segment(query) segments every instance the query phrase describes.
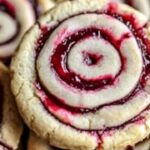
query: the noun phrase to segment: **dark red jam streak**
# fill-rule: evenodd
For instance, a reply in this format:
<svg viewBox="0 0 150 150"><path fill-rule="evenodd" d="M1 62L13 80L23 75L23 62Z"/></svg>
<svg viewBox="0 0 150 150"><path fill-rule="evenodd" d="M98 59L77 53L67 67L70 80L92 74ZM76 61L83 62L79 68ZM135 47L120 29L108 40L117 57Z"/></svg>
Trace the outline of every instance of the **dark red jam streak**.
<svg viewBox="0 0 150 150"><path fill-rule="evenodd" d="M141 91L145 85L146 80L148 79L148 75L150 74L150 43L144 31L145 26L139 28L139 24L137 22L135 17L131 14L121 14L117 13L117 7L114 3L110 3L108 8L102 12L96 12L94 13L101 14L106 14L112 16L117 19L126 24L132 32L135 37L140 48L143 56L143 60L144 62L143 67L143 71L139 82L133 91L130 93L125 97L110 104L103 105L93 109L87 109L75 108L68 106L61 102L64 100L60 100L47 91L42 85L38 76L36 84L37 91L38 89L42 96L41 100L44 105L45 109L49 111L50 113L49 108L54 110L55 111L60 110L58 109L63 109L73 114L74 115L81 113L95 112L103 107L113 105L118 105L123 104L133 97L136 93ZM72 72L64 72L62 69L61 62L64 66L65 61L61 58L62 55L66 55L66 58L72 45L80 40L81 40L89 36L98 36L98 32L100 32L101 38L103 38L108 41L117 49L120 56L122 62L122 66L120 71L118 75L119 75L122 70L125 69L125 62L124 58L122 58L120 51L119 53L120 47L120 45L122 41L130 36L129 34L123 35L121 39L117 40L113 37L107 31L99 30L95 28L91 28L89 29L82 30L75 34L68 37L70 38L66 38L64 44L63 42L56 47L54 55L52 56L52 60L51 62L55 72L57 73L60 78L61 78L67 83L78 88L86 90L94 90L98 88L102 88L110 84L114 85L113 84L113 80L115 80L111 78L107 78L103 81L100 81L96 79L95 81L87 81L79 77L77 78L81 81L78 83L75 78L77 76ZM50 29L46 27L41 27L42 33L41 37L38 39L37 44L36 52L37 54L36 56L37 58L44 44L51 34L51 33L60 25L56 26L52 29ZM117 128L121 128L130 123L140 123L145 121L144 117L140 117L140 113L139 115L132 119L122 125L116 126L118 127L108 128L106 127L105 132L106 130L106 134L109 134L111 130L115 130ZM93 131L88 131L92 134L96 133L99 137L100 141L102 141L101 136L104 132L99 130L97 131L91 130ZM67 124L64 120L63 124L64 123L78 130L82 131L84 130L78 129L75 127L71 126L69 122ZM69 47L70 48L66 51L64 50ZM148 109L150 109L148 106L144 111ZM68 68L69 67L65 64L67 70ZM57 116L56 119L58 119ZM89 13L91 12L86 12ZM98 84L96 83L99 82Z"/></svg>
<svg viewBox="0 0 150 150"><path fill-rule="evenodd" d="M83 50L82 54L84 59L83 58L83 63L84 63L89 66L94 66L95 65L103 59L103 55L99 55L94 53L84 52Z"/></svg>
<svg viewBox="0 0 150 150"><path fill-rule="evenodd" d="M38 3L37 0L29 0L29 1L31 4L34 10L35 15L36 19L39 17L42 12L41 7Z"/></svg>
<svg viewBox="0 0 150 150"><path fill-rule="evenodd" d="M11 37L6 41L2 43L0 43L0 46L3 45L7 44L11 42L16 38L20 31L20 25L18 21L16 21L16 20L16 13L15 8L11 2L12 1L4 0L0 0L0 11L7 13L13 18L16 22L16 24L17 32ZM1 31L3 27L1 25L0 27L0 31Z"/></svg>
<svg viewBox="0 0 150 150"><path fill-rule="evenodd" d="M0 148L2 145L2 150L13 150L13 149L0 141Z"/></svg>

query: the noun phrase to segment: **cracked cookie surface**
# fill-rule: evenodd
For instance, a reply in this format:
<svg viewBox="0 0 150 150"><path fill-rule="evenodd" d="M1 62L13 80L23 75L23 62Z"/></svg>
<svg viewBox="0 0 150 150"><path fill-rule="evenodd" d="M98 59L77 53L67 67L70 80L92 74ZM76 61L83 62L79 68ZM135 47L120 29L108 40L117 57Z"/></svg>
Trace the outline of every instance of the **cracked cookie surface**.
<svg viewBox="0 0 150 150"><path fill-rule="evenodd" d="M47 140L50 144L61 148L74 150L78 149L83 150L92 150L96 149L109 150L117 150L124 149L129 145L134 145L147 137L150 133L150 112L149 108L150 100L149 61L149 30L147 18L142 14L125 5L106 0L78 0L74 1L67 1L56 6L41 17L38 22L25 36L17 52L14 57L11 65L12 75L12 90L16 98L17 105L23 118L30 128L39 136Z"/></svg>

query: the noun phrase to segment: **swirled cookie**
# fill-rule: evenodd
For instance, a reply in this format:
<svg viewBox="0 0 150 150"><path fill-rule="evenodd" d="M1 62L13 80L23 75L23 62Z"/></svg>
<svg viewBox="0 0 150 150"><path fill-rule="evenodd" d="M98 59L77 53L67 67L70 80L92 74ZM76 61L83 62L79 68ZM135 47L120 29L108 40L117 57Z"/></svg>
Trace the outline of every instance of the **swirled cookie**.
<svg viewBox="0 0 150 150"><path fill-rule="evenodd" d="M0 64L0 150L16 150L18 146L20 141L20 137L22 132L22 123L19 115L16 108L15 103L13 96L10 91L10 81L9 72L5 66L1 63Z"/></svg>
<svg viewBox="0 0 150 150"><path fill-rule="evenodd" d="M23 35L30 26L34 24L35 19L33 10L28 0L0 0L0 58L5 58L11 56L14 52Z"/></svg>
<svg viewBox="0 0 150 150"><path fill-rule="evenodd" d="M78 149L83 150L120 150L124 149L129 145L134 145L149 136L150 132L150 75L150 45L148 20L144 15L125 5L106 0L76 0L61 3L41 17L36 25L25 35L17 53L14 57L11 65L12 75L12 90L16 98L17 104L22 116L27 124L38 135L46 140L52 145L65 149L69 149L74 150Z"/></svg>

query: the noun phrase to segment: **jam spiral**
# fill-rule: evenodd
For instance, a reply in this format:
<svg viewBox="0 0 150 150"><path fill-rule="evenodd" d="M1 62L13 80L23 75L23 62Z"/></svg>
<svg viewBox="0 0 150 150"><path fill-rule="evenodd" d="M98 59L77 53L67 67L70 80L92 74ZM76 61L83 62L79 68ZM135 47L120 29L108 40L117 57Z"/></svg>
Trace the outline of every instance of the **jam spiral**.
<svg viewBox="0 0 150 150"><path fill-rule="evenodd" d="M145 88L147 85L146 80L149 76L149 47L146 37L143 38L145 22L147 20L144 20L139 23L139 19L129 14L125 15L118 13L114 5L110 4L106 10L99 12L82 13L68 18L49 28L47 32L43 33L42 37L46 37L43 42L41 38L39 41L43 43L43 46L40 45L37 49L37 59L36 64L39 81L38 79L37 87L41 93L41 102L44 104L45 108L59 120L77 129L84 130L98 130L98 131L116 127L131 121L148 107L150 103L149 99L150 97Z"/></svg>

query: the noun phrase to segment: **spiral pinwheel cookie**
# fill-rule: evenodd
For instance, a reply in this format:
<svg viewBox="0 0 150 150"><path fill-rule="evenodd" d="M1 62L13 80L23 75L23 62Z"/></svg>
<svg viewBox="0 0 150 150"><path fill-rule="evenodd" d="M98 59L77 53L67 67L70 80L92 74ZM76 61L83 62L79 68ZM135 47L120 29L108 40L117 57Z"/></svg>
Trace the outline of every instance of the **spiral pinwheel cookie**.
<svg viewBox="0 0 150 150"><path fill-rule="evenodd" d="M35 135L34 133L30 133L28 144L28 146L27 150L59 150L61 149L53 148L49 145L43 140Z"/></svg>
<svg viewBox="0 0 150 150"><path fill-rule="evenodd" d="M148 21L144 15L125 5L106 0L75 0L61 3L41 17L38 22L25 36L11 64L12 78L12 91L16 98L16 101L21 114L28 126L39 136L46 139L52 145L64 149L79 150L120 150L124 149L129 145L134 145L149 136L150 132L150 78L150 72L149 68L150 60L150 45Z"/></svg>
<svg viewBox="0 0 150 150"><path fill-rule="evenodd" d="M1 91L0 98L0 150L16 150L18 146L20 141L20 137L22 132L22 123L19 115L16 108L14 99L10 91L10 81L9 72L5 66L1 63L0 64L0 87Z"/></svg>
<svg viewBox="0 0 150 150"><path fill-rule="evenodd" d="M35 19L34 13L33 9L30 4L27 0L0 0L0 58L5 58L11 56L14 52L20 41L22 36L29 27L34 23Z"/></svg>

